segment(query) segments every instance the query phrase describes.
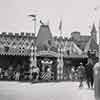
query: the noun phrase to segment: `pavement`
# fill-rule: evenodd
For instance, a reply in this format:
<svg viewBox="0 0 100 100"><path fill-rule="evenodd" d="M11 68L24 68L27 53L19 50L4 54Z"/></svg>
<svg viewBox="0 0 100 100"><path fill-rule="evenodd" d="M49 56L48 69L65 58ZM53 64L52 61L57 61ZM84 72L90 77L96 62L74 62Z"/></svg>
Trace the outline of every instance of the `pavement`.
<svg viewBox="0 0 100 100"><path fill-rule="evenodd" d="M78 88L79 83L77 82L56 82L44 83L40 83L32 84L28 82L29 83L21 82L8 82L0 81L0 100L95 100L94 97L94 90L92 89L88 89L85 83L84 82L84 87L80 89L81 88Z"/></svg>

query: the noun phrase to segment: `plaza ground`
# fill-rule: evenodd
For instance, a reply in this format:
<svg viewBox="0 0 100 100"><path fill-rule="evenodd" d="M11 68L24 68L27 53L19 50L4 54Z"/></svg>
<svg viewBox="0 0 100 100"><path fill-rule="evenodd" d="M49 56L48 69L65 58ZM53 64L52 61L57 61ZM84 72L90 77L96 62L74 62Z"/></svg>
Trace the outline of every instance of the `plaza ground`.
<svg viewBox="0 0 100 100"><path fill-rule="evenodd" d="M28 82L27 83L23 82L8 82L0 81L0 100L95 100L94 97L94 90L90 89L89 90L84 82L84 87L80 89L78 87L79 83L77 82L58 82L42 83L32 84Z"/></svg>

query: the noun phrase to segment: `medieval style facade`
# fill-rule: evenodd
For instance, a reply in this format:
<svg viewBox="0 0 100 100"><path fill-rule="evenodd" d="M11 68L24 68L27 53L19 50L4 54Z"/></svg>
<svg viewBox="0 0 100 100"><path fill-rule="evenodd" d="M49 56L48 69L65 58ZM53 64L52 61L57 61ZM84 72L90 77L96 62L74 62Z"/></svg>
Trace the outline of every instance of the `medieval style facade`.
<svg viewBox="0 0 100 100"><path fill-rule="evenodd" d="M48 25L41 25L37 37L32 33L26 33L22 32L19 34L20 33L15 33L14 35L10 32L11 33L2 32L0 35L0 66L7 68L9 66L17 66L17 64L19 64L25 68L26 70L30 68L30 64L32 64L32 60L30 58L31 56L34 61L35 59L35 66L38 67L39 67L41 73L41 79L46 80L48 77L46 75L47 70L49 67L53 74L53 80L63 80L64 78L64 74L66 77L66 75L70 70L71 66L78 66L81 61L84 65L87 63L88 56L87 54L89 50L94 50L98 51L98 46L96 42L96 31L95 26L94 24L91 32L91 36L81 36L79 32L73 32L71 38L69 39L61 37L53 37L49 27ZM33 64L34 66L34 63Z"/></svg>

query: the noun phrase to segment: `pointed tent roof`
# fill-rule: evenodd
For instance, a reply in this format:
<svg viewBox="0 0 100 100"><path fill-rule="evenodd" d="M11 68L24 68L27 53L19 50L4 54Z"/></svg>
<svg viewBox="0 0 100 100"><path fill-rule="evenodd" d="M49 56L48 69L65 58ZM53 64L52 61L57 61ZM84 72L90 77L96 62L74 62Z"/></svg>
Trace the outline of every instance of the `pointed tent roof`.
<svg viewBox="0 0 100 100"><path fill-rule="evenodd" d="M37 46L40 45L45 41L52 40L52 34L48 25L41 25L37 36L36 44Z"/></svg>
<svg viewBox="0 0 100 100"><path fill-rule="evenodd" d="M97 31L94 23L92 27L91 33L97 33Z"/></svg>
<svg viewBox="0 0 100 100"><path fill-rule="evenodd" d="M65 44L65 48L66 50L69 49L71 53L71 55L76 55L74 54L81 55L82 54L82 50L72 41L67 41Z"/></svg>
<svg viewBox="0 0 100 100"><path fill-rule="evenodd" d="M72 55L74 53L80 55L82 54L82 51L73 41L71 46L73 47L71 47L72 51Z"/></svg>
<svg viewBox="0 0 100 100"><path fill-rule="evenodd" d="M85 46L91 37L90 35L80 35L79 40L75 40L72 36L69 40L70 40L74 42L81 50L84 50Z"/></svg>
<svg viewBox="0 0 100 100"><path fill-rule="evenodd" d="M94 39L92 38L90 38L90 39L86 45L84 51L87 52L90 50L97 50L98 52L98 46Z"/></svg>

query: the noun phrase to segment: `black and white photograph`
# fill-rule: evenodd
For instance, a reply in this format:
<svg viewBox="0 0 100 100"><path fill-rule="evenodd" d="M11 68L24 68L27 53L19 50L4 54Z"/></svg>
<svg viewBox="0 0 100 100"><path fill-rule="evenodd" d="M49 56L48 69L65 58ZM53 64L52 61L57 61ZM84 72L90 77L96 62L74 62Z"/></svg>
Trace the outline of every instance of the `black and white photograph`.
<svg viewBox="0 0 100 100"><path fill-rule="evenodd" d="M0 0L0 100L100 100L100 0Z"/></svg>

